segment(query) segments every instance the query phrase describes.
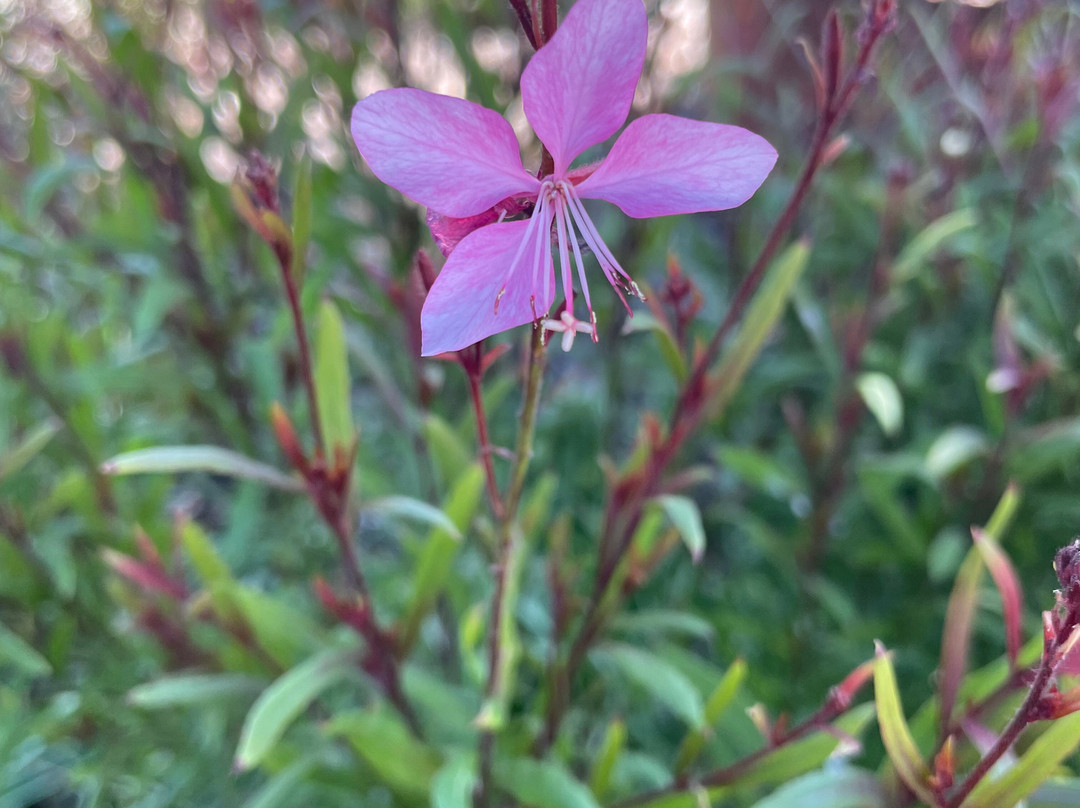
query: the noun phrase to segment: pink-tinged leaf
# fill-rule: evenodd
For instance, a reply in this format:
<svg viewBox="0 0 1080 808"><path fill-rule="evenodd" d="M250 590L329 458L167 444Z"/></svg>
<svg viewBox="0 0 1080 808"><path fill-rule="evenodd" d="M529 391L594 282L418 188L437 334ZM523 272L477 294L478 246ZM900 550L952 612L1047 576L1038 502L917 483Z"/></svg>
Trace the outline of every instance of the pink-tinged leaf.
<svg viewBox="0 0 1080 808"><path fill-rule="evenodd" d="M972 549L967 555L957 575L947 608L942 640L939 683L940 716L942 728L950 725L958 691L967 668L970 640L979 586L982 576L983 564L979 553Z"/></svg>
<svg viewBox="0 0 1080 808"><path fill-rule="evenodd" d="M187 596L182 584L172 579L161 569L110 549L106 548L102 552L103 559L112 569L147 593L158 593L177 600L182 600Z"/></svg>
<svg viewBox="0 0 1080 808"><path fill-rule="evenodd" d="M378 178L420 204L452 217L467 217L479 214L504 199L519 194L536 193L540 184L522 166L517 139L510 124L497 113L464 100L415 89L404 88L377 92L358 102L353 111L351 125L353 137L360 152Z"/></svg>
<svg viewBox="0 0 1080 808"><path fill-rule="evenodd" d="M1005 628L1007 653L1011 666L1016 666L1021 640L1021 609L1022 597L1020 584L1015 570L1008 557L991 535L977 528L972 528L972 534L975 544L1001 595Z"/></svg>
<svg viewBox="0 0 1080 808"><path fill-rule="evenodd" d="M648 23L642 0L577 0L552 40L536 53L522 74L521 87L525 116L554 159L556 175L564 175L574 159L586 149L605 140L617 131L628 115L644 60Z"/></svg>
<svg viewBox="0 0 1080 808"><path fill-rule="evenodd" d="M742 204L757 190L775 164L778 154L765 139L740 127L692 120L665 114L653 114L634 120L619 137L603 162L577 189L581 197L602 199L614 203L628 215L637 218L728 209Z"/></svg>
<svg viewBox="0 0 1080 808"><path fill-rule="evenodd" d="M421 315L422 355L429 356L462 349L496 333L531 322L548 311L554 298L555 281L548 233L538 226L522 252L513 274L507 274L526 235L531 219L490 225L468 235L451 254L427 296ZM534 274L536 248L541 246L543 269ZM495 313L495 302L504 286L505 290Z"/></svg>

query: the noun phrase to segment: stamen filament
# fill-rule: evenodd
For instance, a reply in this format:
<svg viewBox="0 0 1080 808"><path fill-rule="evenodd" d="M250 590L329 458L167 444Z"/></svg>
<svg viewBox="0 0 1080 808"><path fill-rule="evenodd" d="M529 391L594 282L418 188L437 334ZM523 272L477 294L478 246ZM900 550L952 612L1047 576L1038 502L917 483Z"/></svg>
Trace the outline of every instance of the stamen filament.
<svg viewBox="0 0 1080 808"><path fill-rule="evenodd" d="M498 314L499 303L514 272L526 247L534 236L538 222L543 216L545 195L542 188L535 208L524 235L512 260L507 271L504 282L496 296L494 303L494 314Z"/></svg>

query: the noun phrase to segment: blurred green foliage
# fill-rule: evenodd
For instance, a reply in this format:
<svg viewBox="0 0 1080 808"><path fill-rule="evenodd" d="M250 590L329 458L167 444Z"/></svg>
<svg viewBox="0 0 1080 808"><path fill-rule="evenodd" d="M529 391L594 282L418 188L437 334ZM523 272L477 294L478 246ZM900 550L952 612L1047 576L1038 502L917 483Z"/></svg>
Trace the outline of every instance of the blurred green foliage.
<svg viewBox="0 0 1080 808"><path fill-rule="evenodd" d="M417 249L433 250L420 212L371 176L349 141L347 117L358 93L403 83L454 92L520 117L517 78L528 53L509 6L498 2L15 1L0 5L0 626L0 808L99 806L467 805L475 777L476 726L484 689L493 523L485 504L466 378L453 363L418 359L410 269ZM670 287L669 261L700 291L705 305L678 341L641 318L630 334L614 296L600 296L601 341L550 358L523 518L525 548L515 618L521 653L494 776L524 806L593 806L671 783L676 764L708 772L762 745L747 706L805 718L880 640L892 649L901 698L910 711L932 698L948 594L970 545L969 525L984 523L1011 480L1021 504L1002 543L1025 585L1025 638L1039 633L1038 612L1053 605L1052 555L1080 526L1080 114L1080 6L1069 2L908 3L794 231L813 247L780 326L680 462L693 483L648 519L649 540L664 541L669 518L703 559L670 550L591 653L552 753L538 761L528 754L542 722L553 626L550 565L560 568L576 618L589 592L609 464L626 461L645 411L670 411L687 347L708 337L790 193L816 116L800 36L817 43L825 3L668 0L647 4L658 30L636 113L661 110L748 126L778 147L780 164L753 201L737 211L648 221L597 217L614 252L655 293ZM407 649L403 686L420 719L422 741L357 667L357 638L319 605L312 579L341 580L336 544L308 500L272 473L287 466L269 419L279 401L308 441L293 329L274 257L234 208L228 185L253 147L278 167L284 219L295 229L304 314L321 343L348 350L346 376L331 356L321 370L340 395L328 420L342 446L350 433L345 396L357 431L358 550L377 613ZM216 446L259 461L263 472L198 472L105 476L99 464L122 453L159 446ZM751 805L773 786L819 768L839 741L821 732L773 753L715 798L719 804ZM887 805L878 780L843 765L786 787L760 805ZM513 446L519 394L514 356L499 359L484 381L494 443ZM978 589L971 667L992 663L1005 650L1001 602L989 579ZM873 771L884 758L866 706L840 720L866 743L852 762ZM125 564L154 554L180 592L133 578ZM1080 805L1073 781L1060 781L1028 805ZM862 11L855 0L836 4L852 30ZM933 744L932 718L915 740Z"/></svg>

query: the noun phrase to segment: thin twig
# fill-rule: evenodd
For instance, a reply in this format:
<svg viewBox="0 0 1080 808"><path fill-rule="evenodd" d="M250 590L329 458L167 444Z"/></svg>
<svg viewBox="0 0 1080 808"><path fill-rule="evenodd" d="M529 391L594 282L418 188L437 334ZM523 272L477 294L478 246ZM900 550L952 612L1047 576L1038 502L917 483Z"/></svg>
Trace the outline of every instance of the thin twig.
<svg viewBox="0 0 1080 808"><path fill-rule="evenodd" d="M487 684L485 688L485 700L493 698L501 684L502 657L506 650L502 646L499 628L502 620L513 618L504 614L504 596L512 582L507 579L517 528L516 518L532 453L545 360L542 328L535 326L530 336L530 347L525 387L513 464L503 505L503 514L499 526L499 556L496 569L496 586L489 619L490 631ZM476 792L476 808L485 808L489 803L491 795L491 782L494 759L494 732L488 729L481 733L478 745L480 761L480 774Z"/></svg>

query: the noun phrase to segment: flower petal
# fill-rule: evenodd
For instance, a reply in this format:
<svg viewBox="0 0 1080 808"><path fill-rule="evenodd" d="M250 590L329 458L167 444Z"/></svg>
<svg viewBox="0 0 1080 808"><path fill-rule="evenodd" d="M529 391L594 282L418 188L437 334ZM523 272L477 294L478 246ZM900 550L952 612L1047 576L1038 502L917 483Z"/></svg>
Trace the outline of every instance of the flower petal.
<svg viewBox="0 0 1080 808"><path fill-rule="evenodd" d="M610 137L624 122L629 111L644 60L648 22L642 0L577 0L552 40L534 55L522 74L521 87L525 114L538 136L554 157L556 175L564 175L573 159L586 149Z"/></svg>
<svg viewBox="0 0 1080 808"><path fill-rule="evenodd" d="M357 147L377 177L416 202L452 217L466 217L478 214L509 196L537 191L539 182L522 167L518 143L510 124L497 113L467 101L411 88L378 91L357 103L352 113L351 128Z"/></svg>
<svg viewBox="0 0 1080 808"><path fill-rule="evenodd" d="M491 224L471 233L454 249L429 292L421 314L422 354L426 356L462 349L496 333L531 322L548 311L554 296L554 272L550 250L543 251L549 282L543 283L543 275L538 276L534 302L534 266L532 245L527 245L513 275L508 277L508 271L525 237L530 220ZM549 233L534 233L534 238L550 238ZM505 292L500 299L499 294L505 285ZM495 313L496 298L500 302Z"/></svg>
<svg viewBox="0 0 1080 808"><path fill-rule="evenodd" d="M774 166L777 156L775 149L763 138L740 127L692 120L665 114L651 114L633 121L619 137L601 165L575 189L581 197L601 199L614 203L628 215L637 218L728 209L742 204L756 191Z"/></svg>

